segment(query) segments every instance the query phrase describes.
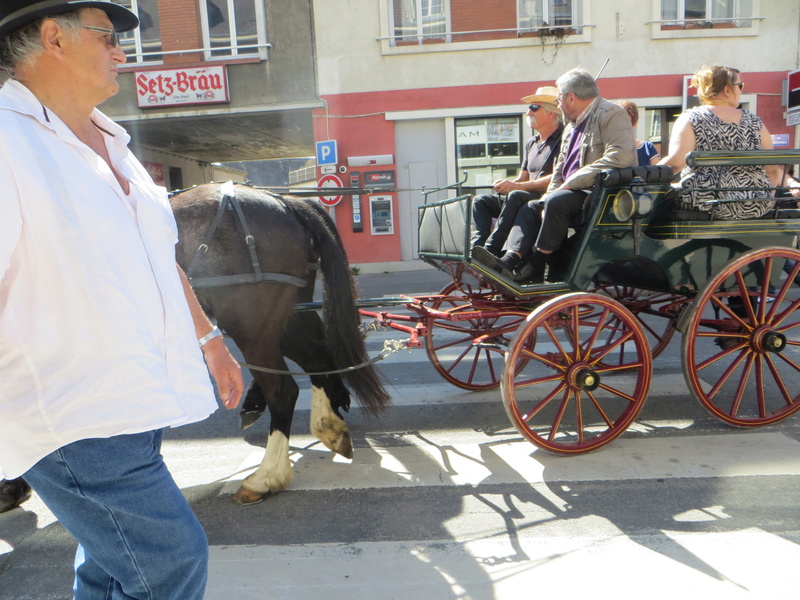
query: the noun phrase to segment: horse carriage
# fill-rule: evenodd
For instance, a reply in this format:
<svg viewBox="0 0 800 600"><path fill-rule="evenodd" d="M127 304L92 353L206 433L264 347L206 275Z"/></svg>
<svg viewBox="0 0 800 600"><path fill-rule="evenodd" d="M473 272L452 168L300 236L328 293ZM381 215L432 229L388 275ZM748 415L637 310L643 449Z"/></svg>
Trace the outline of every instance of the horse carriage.
<svg viewBox="0 0 800 600"><path fill-rule="evenodd" d="M422 205L419 210L419 256L454 279L439 295L409 298L405 303L413 317L361 310L383 326L413 332L409 344L424 345L435 369L449 382L466 390L500 389L506 412L519 433L538 447L557 454L578 454L596 450L622 434L642 409L650 387L654 361L678 330L683 336L681 356L684 378L691 394L714 416L736 427L755 427L777 422L800 409L800 253L795 248L800 226L793 209L774 211L761 220L715 221L705 212L671 210L671 169L661 166L608 170L600 174L585 218L568 241L568 267L563 281L533 285L518 284L469 257L472 197L463 195ZM695 152L686 157L689 165L762 164L794 164L800 162L800 150L745 152ZM414 329L402 322L416 321Z"/></svg>
<svg viewBox="0 0 800 600"><path fill-rule="evenodd" d="M345 253L329 215L314 203L280 196L246 186L206 184L172 197L179 233L178 262L187 272L201 304L236 343L255 379L242 406L242 427L250 426L267 408L272 416L264 461L242 484L234 499L249 504L287 486L293 476L288 441L298 388L284 359L297 363L311 378L311 431L332 451L350 458L354 451L342 413L350 407L350 390L367 410L377 413L391 401L367 352L362 333L385 328L406 332L408 339L392 341L381 356L397 348L424 346L435 370L451 383L468 391L499 388L508 417L520 433L538 447L558 454L578 454L598 449L623 433L640 412L650 389L654 361L677 331L683 334L682 363L688 389L711 414L735 426L748 427L772 424L800 409L800 339L800 251L794 249L800 226L791 209L776 211L761 220L716 221L705 213L677 214L670 210L671 170L659 166L608 170L600 174L585 218L568 242L570 256L564 280L524 286L470 259L472 197L458 194L458 185L427 192L457 195L419 207L419 256L452 276L452 281L437 295L357 300ZM691 154L688 164L798 164L800 150ZM317 269L323 274L323 303L311 302ZM403 305L403 315L375 310Z"/></svg>

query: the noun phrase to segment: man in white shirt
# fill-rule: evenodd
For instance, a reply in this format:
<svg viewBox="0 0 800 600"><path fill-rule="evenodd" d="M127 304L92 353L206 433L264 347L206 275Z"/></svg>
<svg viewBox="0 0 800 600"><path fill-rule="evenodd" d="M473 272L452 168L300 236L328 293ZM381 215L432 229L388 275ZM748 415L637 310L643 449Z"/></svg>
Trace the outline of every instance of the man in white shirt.
<svg viewBox="0 0 800 600"><path fill-rule="evenodd" d="M135 14L112 2L73 0L4 0L0 5L0 62L13 76L0 91L0 334L0 475L9 479L22 475L80 544L75 565L75 599L144 598L163 600L199 600L204 596L208 546L204 532L159 455L162 428L204 420L217 406L207 371L215 378L224 406L235 408L243 390L241 370L201 309L174 257L177 230L164 189L156 186L127 148L128 134L94 107L118 92L117 67L126 61L116 34L138 26Z"/></svg>

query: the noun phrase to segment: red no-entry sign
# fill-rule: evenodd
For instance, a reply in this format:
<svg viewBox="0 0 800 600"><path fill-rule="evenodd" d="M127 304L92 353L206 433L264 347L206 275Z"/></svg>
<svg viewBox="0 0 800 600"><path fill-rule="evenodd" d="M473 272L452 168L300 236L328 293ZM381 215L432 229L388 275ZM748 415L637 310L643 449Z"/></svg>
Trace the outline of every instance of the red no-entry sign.
<svg viewBox="0 0 800 600"><path fill-rule="evenodd" d="M335 175L327 174L329 175L324 175L318 180L317 185L318 188L344 188L343 183L339 177ZM343 197L342 195L330 195L322 196L322 195L318 197L324 206L332 207L339 203Z"/></svg>

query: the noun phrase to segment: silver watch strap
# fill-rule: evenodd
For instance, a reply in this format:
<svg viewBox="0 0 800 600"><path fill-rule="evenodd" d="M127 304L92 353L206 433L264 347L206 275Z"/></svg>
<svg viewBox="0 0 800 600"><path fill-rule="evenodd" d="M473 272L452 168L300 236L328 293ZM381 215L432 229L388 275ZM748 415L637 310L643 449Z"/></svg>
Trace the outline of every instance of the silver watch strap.
<svg viewBox="0 0 800 600"><path fill-rule="evenodd" d="M201 347L205 346L208 342L217 337L221 337L222 333L218 327L214 326L212 330L208 333L199 339L198 342Z"/></svg>

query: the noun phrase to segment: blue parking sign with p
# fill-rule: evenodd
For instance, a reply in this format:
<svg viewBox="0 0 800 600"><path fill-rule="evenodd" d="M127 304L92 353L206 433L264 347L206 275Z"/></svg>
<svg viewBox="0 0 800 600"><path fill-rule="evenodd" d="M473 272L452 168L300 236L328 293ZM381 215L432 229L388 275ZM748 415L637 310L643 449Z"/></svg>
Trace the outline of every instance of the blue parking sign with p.
<svg viewBox="0 0 800 600"><path fill-rule="evenodd" d="M316 153L317 165L321 166L324 165L333 165L337 164L337 147L336 140L329 140L327 141L321 141L316 143Z"/></svg>

